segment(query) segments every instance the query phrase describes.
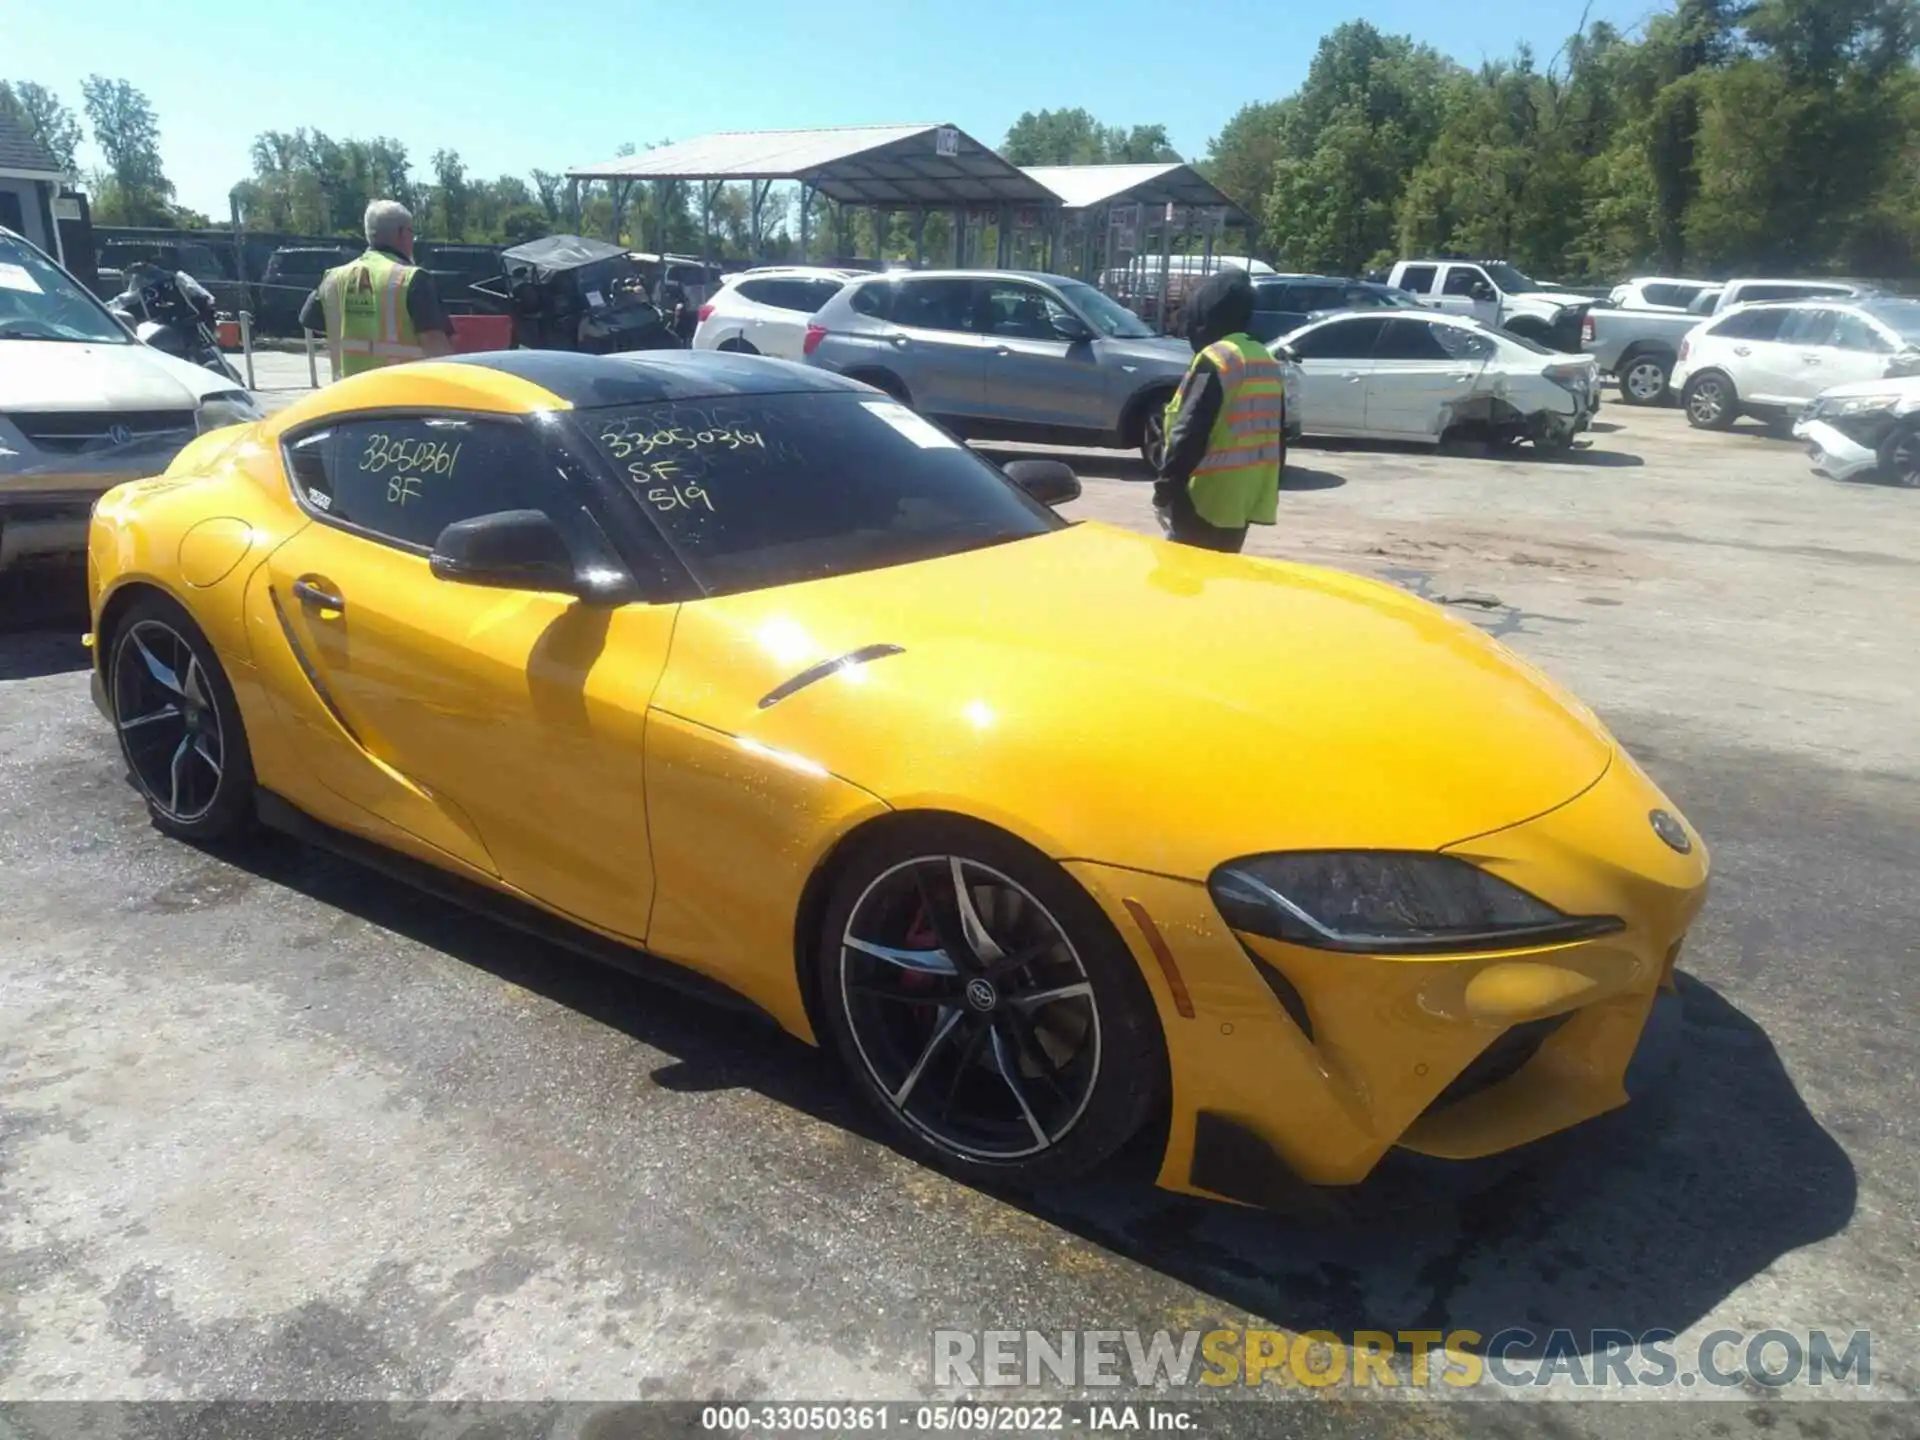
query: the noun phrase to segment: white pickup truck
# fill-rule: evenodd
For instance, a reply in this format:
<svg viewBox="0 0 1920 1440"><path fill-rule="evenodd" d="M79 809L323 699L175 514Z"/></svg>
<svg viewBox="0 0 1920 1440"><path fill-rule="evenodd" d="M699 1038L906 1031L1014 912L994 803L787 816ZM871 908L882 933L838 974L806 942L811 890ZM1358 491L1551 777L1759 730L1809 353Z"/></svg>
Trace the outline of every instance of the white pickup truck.
<svg viewBox="0 0 1920 1440"><path fill-rule="evenodd" d="M1413 296L1421 305L1478 319L1483 323L1567 353L1580 352L1582 322L1595 300L1587 296L1540 284L1503 261L1420 260L1398 262L1392 269L1387 282Z"/></svg>

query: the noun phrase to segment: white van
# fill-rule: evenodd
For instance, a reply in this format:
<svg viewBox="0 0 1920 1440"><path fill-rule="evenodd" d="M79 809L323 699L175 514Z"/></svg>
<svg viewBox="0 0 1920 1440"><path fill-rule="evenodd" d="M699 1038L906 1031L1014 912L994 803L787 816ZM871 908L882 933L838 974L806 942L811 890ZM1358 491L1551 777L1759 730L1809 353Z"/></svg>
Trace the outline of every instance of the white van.
<svg viewBox="0 0 1920 1440"><path fill-rule="evenodd" d="M182 447L205 431L263 418L255 399L227 379L139 343L88 291L46 254L11 230L0 228L0 570L29 555L84 551L92 502L107 489L126 480L161 473Z"/></svg>

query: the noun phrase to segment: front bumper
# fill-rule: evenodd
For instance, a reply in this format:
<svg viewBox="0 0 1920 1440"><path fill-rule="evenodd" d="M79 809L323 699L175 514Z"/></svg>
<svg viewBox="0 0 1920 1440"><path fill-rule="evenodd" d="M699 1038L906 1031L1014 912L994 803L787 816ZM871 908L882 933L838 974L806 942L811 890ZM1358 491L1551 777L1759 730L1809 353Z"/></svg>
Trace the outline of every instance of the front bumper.
<svg viewBox="0 0 1920 1440"><path fill-rule="evenodd" d="M85 551L88 523L94 499L116 481L108 481L92 491L7 489L0 484L0 571L22 560L42 555L75 554Z"/></svg>
<svg viewBox="0 0 1920 1440"><path fill-rule="evenodd" d="M1627 1103L1626 1074L1656 999L1705 896L1709 861L1697 837L1688 856L1671 851L1650 828L1650 811L1674 808L1624 755L1590 789L1544 817L1448 848L1571 913L1619 915L1623 931L1578 944L1452 957L1389 958L1336 954L1235 935L1224 926L1201 884L1083 865L1074 867L1134 946L1159 1004L1172 1075L1173 1112L1159 1179L1166 1188L1258 1205L1287 1204L1290 1188L1357 1184L1394 1147L1454 1160L1489 1155L1537 1140ZM1154 918L1185 987L1184 1011L1127 900Z"/></svg>
<svg viewBox="0 0 1920 1440"><path fill-rule="evenodd" d="M1822 420L1802 420L1794 426L1793 435L1807 442L1815 470L1833 479L1845 480L1876 469L1880 463L1877 448L1848 434L1833 423Z"/></svg>

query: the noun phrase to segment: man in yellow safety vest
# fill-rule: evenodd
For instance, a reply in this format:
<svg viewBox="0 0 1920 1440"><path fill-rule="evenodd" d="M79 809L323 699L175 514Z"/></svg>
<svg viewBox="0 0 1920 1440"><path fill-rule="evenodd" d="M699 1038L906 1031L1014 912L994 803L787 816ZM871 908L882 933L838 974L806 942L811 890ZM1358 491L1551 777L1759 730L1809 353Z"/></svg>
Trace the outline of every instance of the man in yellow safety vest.
<svg viewBox="0 0 1920 1440"><path fill-rule="evenodd" d="M334 379L414 359L452 353L451 323L439 299L430 273L413 265L413 233L411 212L397 202L379 199L368 206L363 219L368 248L359 258L328 271L305 303L300 318L303 329L325 331Z"/></svg>
<svg viewBox="0 0 1920 1440"><path fill-rule="evenodd" d="M1274 524L1285 449L1285 397L1282 367L1262 344L1246 333L1254 308L1254 292L1248 272L1233 267L1210 276L1186 304L1186 328L1195 356L1166 411L1154 503L1163 528L1173 540L1218 551L1240 552L1250 523Z"/></svg>

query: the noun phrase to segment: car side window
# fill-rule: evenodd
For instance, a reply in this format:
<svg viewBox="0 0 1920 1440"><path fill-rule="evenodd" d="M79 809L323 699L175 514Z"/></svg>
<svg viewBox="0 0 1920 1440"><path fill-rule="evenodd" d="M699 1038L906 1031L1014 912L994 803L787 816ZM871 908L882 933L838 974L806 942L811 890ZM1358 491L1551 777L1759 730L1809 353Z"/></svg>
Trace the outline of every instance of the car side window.
<svg viewBox="0 0 1920 1440"><path fill-rule="evenodd" d="M892 320L899 325L932 330L966 332L972 329L973 282L967 279L942 277L897 282L892 312Z"/></svg>
<svg viewBox="0 0 1920 1440"><path fill-rule="evenodd" d="M980 302L983 307L981 327L985 333L1006 337L1056 340L1060 338L1052 323L1053 317L1066 315L1064 309L1035 287L1017 283L993 282L986 285Z"/></svg>
<svg viewBox="0 0 1920 1440"><path fill-rule="evenodd" d="M554 478L536 437L517 421L451 415L354 418L297 438L286 446L289 475L300 502L314 515L404 548L429 551L447 524L514 509L548 509Z"/></svg>
<svg viewBox="0 0 1920 1440"><path fill-rule="evenodd" d="M1888 354L1894 353L1896 346L1878 329L1860 316L1842 312L1837 317L1833 336L1829 343L1841 349L1857 352Z"/></svg>
<svg viewBox="0 0 1920 1440"><path fill-rule="evenodd" d="M1372 357L1375 344L1386 325L1385 319L1374 317L1356 317L1331 322L1315 328L1290 343L1296 354L1303 360L1363 360Z"/></svg>
<svg viewBox="0 0 1920 1440"><path fill-rule="evenodd" d="M1409 266L1402 271L1399 288L1415 294L1427 294L1431 292L1437 273L1437 266Z"/></svg>
<svg viewBox="0 0 1920 1440"><path fill-rule="evenodd" d="M1816 347L1830 344L1835 328L1837 313L1829 309L1809 308L1789 312L1780 332L1780 340L1789 345Z"/></svg>
<svg viewBox="0 0 1920 1440"><path fill-rule="evenodd" d="M1713 327L1709 333L1719 339L1770 341L1778 338L1782 324L1789 312L1778 309L1759 309L1734 313Z"/></svg>
<svg viewBox="0 0 1920 1440"><path fill-rule="evenodd" d="M857 285L849 299L850 307L858 313L874 318L885 319L890 315L895 287L890 281Z"/></svg>
<svg viewBox="0 0 1920 1440"><path fill-rule="evenodd" d="M1642 287L1642 298L1648 304L1664 306L1683 306L1692 297L1682 298L1681 287L1664 284L1650 284Z"/></svg>
<svg viewBox="0 0 1920 1440"><path fill-rule="evenodd" d="M1439 325L1426 327L1447 358L1456 363L1464 362L1483 363L1494 358L1499 348L1493 337L1458 326Z"/></svg>
<svg viewBox="0 0 1920 1440"><path fill-rule="evenodd" d="M1373 357L1379 360L1447 362L1451 357L1435 333L1445 327L1410 318L1395 318L1388 321L1373 350Z"/></svg>
<svg viewBox="0 0 1920 1440"><path fill-rule="evenodd" d="M1456 266L1450 268L1445 279L1444 293L1449 296L1463 297L1471 297L1476 288L1489 283L1483 273L1476 268Z"/></svg>

